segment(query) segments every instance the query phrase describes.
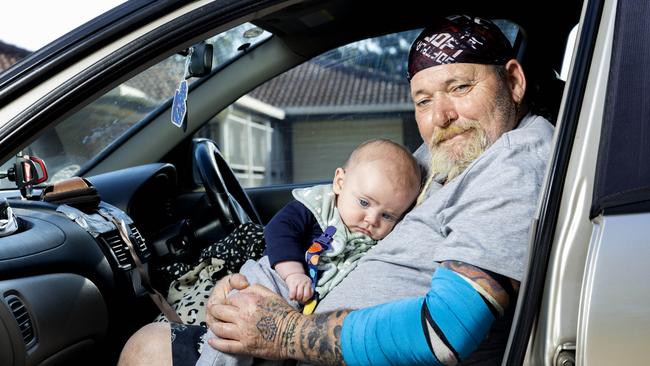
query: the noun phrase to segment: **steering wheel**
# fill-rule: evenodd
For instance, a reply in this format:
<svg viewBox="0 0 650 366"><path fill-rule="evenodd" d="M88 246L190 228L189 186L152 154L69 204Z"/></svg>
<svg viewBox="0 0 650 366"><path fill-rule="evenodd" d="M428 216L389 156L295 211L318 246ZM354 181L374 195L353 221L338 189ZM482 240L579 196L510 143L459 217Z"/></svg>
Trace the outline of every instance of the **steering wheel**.
<svg viewBox="0 0 650 366"><path fill-rule="evenodd" d="M241 224L250 222L261 224L260 218L251 201L224 158L216 144L211 140L203 138L197 138L192 141L194 162L210 203L223 226L233 228Z"/></svg>

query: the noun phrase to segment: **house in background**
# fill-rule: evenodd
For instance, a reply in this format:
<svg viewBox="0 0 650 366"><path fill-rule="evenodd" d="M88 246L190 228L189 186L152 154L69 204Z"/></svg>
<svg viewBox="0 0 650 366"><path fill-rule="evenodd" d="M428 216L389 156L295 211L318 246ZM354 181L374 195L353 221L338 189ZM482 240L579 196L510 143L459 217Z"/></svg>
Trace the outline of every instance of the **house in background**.
<svg viewBox="0 0 650 366"><path fill-rule="evenodd" d="M0 41L0 73L9 68L19 60L25 57L32 52Z"/></svg>
<svg viewBox="0 0 650 366"><path fill-rule="evenodd" d="M404 144L413 150L420 144L421 140L415 124L409 86L405 78L401 75L397 76L373 69L342 65L331 67L315 62L307 62L282 75L254 90L250 95L272 105L282 108L285 112L285 128L290 128L290 133L283 134L283 144L286 148L285 154L289 154L302 159L284 159L293 163L289 166L284 167L292 177L293 182L308 182L322 177L322 170L326 169L332 175L335 168L341 165L360 141L376 138L388 138ZM328 166L322 166L322 158L319 163L303 158L316 155L304 153L314 149L320 150L317 156L327 156L332 163ZM336 141L335 147L317 143L323 139L327 141ZM354 127L350 128L349 120L354 120Z"/></svg>
<svg viewBox="0 0 650 366"><path fill-rule="evenodd" d="M331 179L336 167L341 166L354 148L362 141L374 138L387 138L403 144L413 152L422 142L415 122L409 86L405 76L406 61L409 48L418 31L414 30L370 39L335 49L298 66L257 87L214 118L198 134L216 141L235 172L245 186L252 186L293 182L313 182ZM237 146L233 144L232 135L240 136ZM320 141L337 141L326 145ZM355 120L351 128L350 120Z"/></svg>

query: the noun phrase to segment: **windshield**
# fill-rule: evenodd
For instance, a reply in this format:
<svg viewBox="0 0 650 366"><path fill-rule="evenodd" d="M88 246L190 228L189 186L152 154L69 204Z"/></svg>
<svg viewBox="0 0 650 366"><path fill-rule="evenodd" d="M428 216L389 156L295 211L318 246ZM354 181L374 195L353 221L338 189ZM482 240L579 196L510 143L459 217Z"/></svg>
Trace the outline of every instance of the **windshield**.
<svg viewBox="0 0 650 366"><path fill-rule="evenodd" d="M186 56L175 54L114 88L96 100L47 130L30 145L23 149L22 153L41 158L46 163L50 179L44 184L50 184L76 175L105 151L108 147L131 129L148 120L149 116L169 105L176 89L185 72ZM213 70L235 58L240 52L241 46L247 44L254 45L272 36L248 22L206 40L206 43L213 45ZM15 188L15 183L0 179L0 189ZM0 171L6 171L14 162L13 158L0 166ZM188 78L188 84L195 82L199 78Z"/></svg>

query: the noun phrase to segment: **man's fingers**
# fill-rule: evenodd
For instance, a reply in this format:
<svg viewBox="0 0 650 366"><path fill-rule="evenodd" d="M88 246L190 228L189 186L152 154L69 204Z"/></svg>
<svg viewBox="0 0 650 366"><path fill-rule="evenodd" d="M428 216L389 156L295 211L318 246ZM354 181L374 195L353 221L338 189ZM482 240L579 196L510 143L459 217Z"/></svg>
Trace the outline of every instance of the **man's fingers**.
<svg viewBox="0 0 650 366"><path fill-rule="evenodd" d="M214 288L208 301L210 303L222 302L225 297L233 290L240 290L245 288L249 286L248 282L245 276L237 273L224 277L217 282Z"/></svg>
<svg viewBox="0 0 650 366"><path fill-rule="evenodd" d="M281 297L263 285L256 284L247 288L240 293L246 293L246 294L250 293L252 294L253 293L261 295L265 297L271 296L276 297Z"/></svg>
<svg viewBox="0 0 650 366"><path fill-rule="evenodd" d="M249 285L246 277L240 274L233 274L225 277L218 281L209 298L206 304L206 313L205 320L208 326L212 328L216 322L220 320L234 322L236 310L227 308L223 309L221 307L228 304L226 298L233 289L240 290L245 289Z"/></svg>
<svg viewBox="0 0 650 366"><path fill-rule="evenodd" d="M250 285L249 284L245 276L241 274L237 273L235 274L229 275L229 282L228 280L231 289L243 290L243 289L248 287Z"/></svg>
<svg viewBox="0 0 650 366"><path fill-rule="evenodd" d="M208 340L210 346L222 352L229 353L239 353L243 352L244 348L240 342L226 339L212 338Z"/></svg>
<svg viewBox="0 0 650 366"><path fill-rule="evenodd" d="M234 306L226 304L215 304L210 306L209 310L215 320L232 323L236 322L239 316L239 309Z"/></svg>
<svg viewBox="0 0 650 366"><path fill-rule="evenodd" d="M230 281L230 276L226 276L219 280L215 285L208 299L207 303L208 307L212 304L217 303L221 303L231 290Z"/></svg>
<svg viewBox="0 0 650 366"><path fill-rule="evenodd" d="M235 324L227 323L217 322L210 328L214 334L218 337L229 340L234 340L239 341L241 336L239 327Z"/></svg>
<svg viewBox="0 0 650 366"><path fill-rule="evenodd" d="M256 308L257 301L261 298L264 298L266 302L271 298L275 298L284 301L278 294L261 285L256 284L230 295L224 300L223 304L237 307L239 312L246 312L246 309L252 309ZM213 316L216 316L215 310L212 310ZM216 309L216 307L212 307L212 309Z"/></svg>

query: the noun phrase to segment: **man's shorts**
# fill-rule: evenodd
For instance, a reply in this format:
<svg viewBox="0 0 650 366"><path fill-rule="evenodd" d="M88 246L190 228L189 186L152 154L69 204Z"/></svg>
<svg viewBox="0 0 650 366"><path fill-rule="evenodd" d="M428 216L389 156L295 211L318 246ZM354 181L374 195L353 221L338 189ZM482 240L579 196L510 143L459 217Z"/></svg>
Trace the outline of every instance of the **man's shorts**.
<svg viewBox="0 0 650 366"><path fill-rule="evenodd" d="M191 366L195 365L199 358L204 343L204 339L207 333L207 328L197 325L189 325L174 323L170 323L172 350L172 358L174 366Z"/></svg>

